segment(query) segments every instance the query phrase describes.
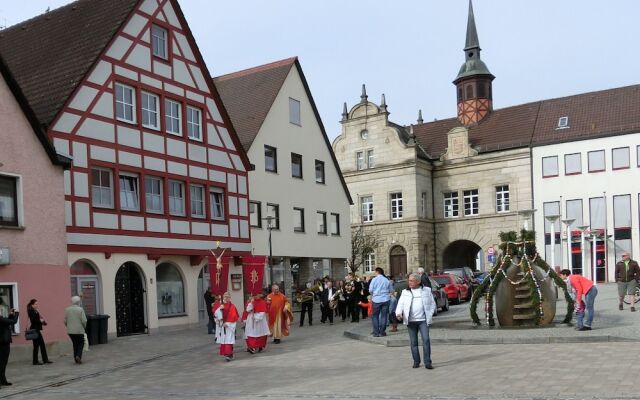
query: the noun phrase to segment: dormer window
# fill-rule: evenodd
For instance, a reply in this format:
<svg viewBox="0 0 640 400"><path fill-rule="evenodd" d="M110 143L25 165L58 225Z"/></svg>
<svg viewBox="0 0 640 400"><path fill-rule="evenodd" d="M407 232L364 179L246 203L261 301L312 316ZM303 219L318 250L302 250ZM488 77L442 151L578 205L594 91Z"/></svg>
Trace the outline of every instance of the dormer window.
<svg viewBox="0 0 640 400"><path fill-rule="evenodd" d="M168 34L167 30L161 27L156 25L152 25L151 36L152 34L152 47L153 55L166 60L168 57Z"/></svg>
<svg viewBox="0 0 640 400"><path fill-rule="evenodd" d="M559 118L557 128L555 129L565 129L569 128L569 120L568 116L564 116Z"/></svg>

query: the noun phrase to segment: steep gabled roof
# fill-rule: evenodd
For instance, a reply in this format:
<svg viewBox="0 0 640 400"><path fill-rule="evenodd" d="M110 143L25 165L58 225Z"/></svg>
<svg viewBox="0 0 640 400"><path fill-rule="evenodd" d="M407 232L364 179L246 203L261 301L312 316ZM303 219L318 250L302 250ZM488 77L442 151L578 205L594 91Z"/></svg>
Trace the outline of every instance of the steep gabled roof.
<svg viewBox="0 0 640 400"><path fill-rule="evenodd" d="M250 148L288 75L297 58L293 57L214 78L215 84L219 91L226 109L229 113L234 126L246 151Z"/></svg>
<svg viewBox="0 0 640 400"><path fill-rule="evenodd" d="M49 140L46 133L40 124L35 114L12 74L0 55L0 74L4 79L15 98L23 113L37 138L42 145L48 157L54 165L59 165L67 169L71 166L71 159L63 155L57 153L55 149Z"/></svg>
<svg viewBox="0 0 640 400"><path fill-rule="evenodd" d="M299 61L297 56L214 78L215 85L218 89L225 107L242 142L247 153L265 120L292 67L296 67L328 150L350 204L354 204L334 153Z"/></svg>
<svg viewBox="0 0 640 400"><path fill-rule="evenodd" d="M469 127L469 139L472 146L481 153L576 140L581 140L610 135L640 132L640 85L630 86L529 103L495 110L477 125ZM440 157L447 149L447 134L452 128L464 126L455 118L414 125L414 133L418 142L434 157ZM557 129L559 117L568 117L569 128Z"/></svg>
<svg viewBox="0 0 640 400"><path fill-rule="evenodd" d="M138 0L79 0L72 3L0 31L0 52L31 106L41 124L48 126L58 113L135 6Z"/></svg>

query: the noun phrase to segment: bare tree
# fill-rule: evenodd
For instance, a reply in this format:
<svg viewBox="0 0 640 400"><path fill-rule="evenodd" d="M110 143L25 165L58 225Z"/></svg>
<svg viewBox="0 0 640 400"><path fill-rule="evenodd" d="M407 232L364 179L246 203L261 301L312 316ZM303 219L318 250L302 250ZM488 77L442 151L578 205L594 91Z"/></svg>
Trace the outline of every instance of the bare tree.
<svg viewBox="0 0 640 400"><path fill-rule="evenodd" d="M375 251L378 245L379 237L380 235L378 230L372 229L366 229L362 226L357 226L351 228L351 257L347 261L347 266L351 273L355 274L364 265L367 255Z"/></svg>

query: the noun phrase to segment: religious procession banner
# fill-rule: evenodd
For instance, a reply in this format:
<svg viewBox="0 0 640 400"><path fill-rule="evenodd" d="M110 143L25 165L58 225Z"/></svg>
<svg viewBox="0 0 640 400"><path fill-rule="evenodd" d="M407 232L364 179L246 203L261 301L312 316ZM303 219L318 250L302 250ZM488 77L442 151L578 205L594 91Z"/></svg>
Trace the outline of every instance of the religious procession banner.
<svg viewBox="0 0 640 400"><path fill-rule="evenodd" d="M218 256L214 255L208 257L210 278L211 284L210 283L211 290L214 295L222 295L228 290L229 272L229 265L230 257L219 254Z"/></svg>
<svg viewBox="0 0 640 400"><path fill-rule="evenodd" d="M244 290L246 294L253 295L262 293L265 267L267 262L267 256L251 256L249 257L245 256L242 258L243 264Z"/></svg>

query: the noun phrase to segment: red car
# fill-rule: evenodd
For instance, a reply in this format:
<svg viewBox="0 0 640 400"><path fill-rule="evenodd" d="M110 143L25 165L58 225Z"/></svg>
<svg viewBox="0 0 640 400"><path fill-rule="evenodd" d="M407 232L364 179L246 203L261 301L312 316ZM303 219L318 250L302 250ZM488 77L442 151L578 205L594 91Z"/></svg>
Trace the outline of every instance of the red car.
<svg viewBox="0 0 640 400"><path fill-rule="evenodd" d="M447 297L456 304L459 304L464 299L468 298L470 289L468 285L458 276L453 274L442 274L438 275L433 275L432 277L438 284L442 286L444 290L447 294Z"/></svg>

